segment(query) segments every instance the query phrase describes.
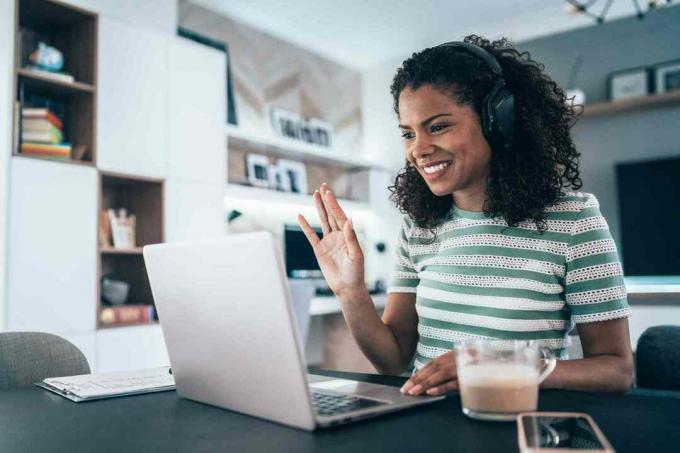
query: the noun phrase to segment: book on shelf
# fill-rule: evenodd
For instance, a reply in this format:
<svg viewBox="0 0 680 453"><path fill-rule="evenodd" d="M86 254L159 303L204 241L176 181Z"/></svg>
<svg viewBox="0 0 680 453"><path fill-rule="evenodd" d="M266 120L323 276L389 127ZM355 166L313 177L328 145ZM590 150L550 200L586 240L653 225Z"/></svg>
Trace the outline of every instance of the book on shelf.
<svg viewBox="0 0 680 453"><path fill-rule="evenodd" d="M109 325L128 324L150 322L155 320L155 306L148 304L124 304L116 306L103 307L100 313L99 320L101 325Z"/></svg>
<svg viewBox="0 0 680 453"><path fill-rule="evenodd" d="M99 235L100 248L108 248L112 247L111 238L111 224L109 219L109 215L107 210L100 210Z"/></svg>
<svg viewBox="0 0 680 453"><path fill-rule="evenodd" d="M39 119L48 121L56 127L61 130L63 127L63 122L57 115L47 108L31 107L24 107L21 113L24 121L31 120L35 120Z"/></svg>
<svg viewBox="0 0 680 453"><path fill-rule="evenodd" d="M61 144L49 144L41 143L25 142L20 145L20 153L29 156L50 158L60 160L71 160L71 145L67 143Z"/></svg>
<svg viewBox="0 0 680 453"><path fill-rule="evenodd" d="M34 73L39 76L53 79L59 81L69 83L73 83L75 80L73 75L63 72L48 71L32 65L27 65L24 69L30 72Z"/></svg>
<svg viewBox="0 0 680 453"><path fill-rule="evenodd" d="M23 128L21 137L23 142L33 142L49 144L59 144L62 142L63 138L61 131L50 125L52 129L46 130L32 130Z"/></svg>
<svg viewBox="0 0 680 453"><path fill-rule="evenodd" d="M109 209L108 214L113 244L114 248L122 248L127 249L136 247L136 215L128 215L127 209L118 209L120 210Z"/></svg>

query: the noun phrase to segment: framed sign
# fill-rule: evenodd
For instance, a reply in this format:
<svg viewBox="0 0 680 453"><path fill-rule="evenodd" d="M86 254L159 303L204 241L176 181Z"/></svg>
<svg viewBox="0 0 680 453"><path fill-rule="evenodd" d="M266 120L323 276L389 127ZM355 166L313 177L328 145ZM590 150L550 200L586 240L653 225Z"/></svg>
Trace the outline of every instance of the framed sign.
<svg viewBox="0 0 680 453"><path fill-rule="evenodd" d="M636 68L613 72L609 77L609 99L613 101L634 97L646 96L649 92L650 81L649 70L645 67Z"/></svg>
<svg viewBox="0 0 680 453"><path fill-rule="evenodd" d="M680 60L675 60L675 61L663 63L654 67L655 79L655 93L659 94L675 90L680 89Z"/></svg>

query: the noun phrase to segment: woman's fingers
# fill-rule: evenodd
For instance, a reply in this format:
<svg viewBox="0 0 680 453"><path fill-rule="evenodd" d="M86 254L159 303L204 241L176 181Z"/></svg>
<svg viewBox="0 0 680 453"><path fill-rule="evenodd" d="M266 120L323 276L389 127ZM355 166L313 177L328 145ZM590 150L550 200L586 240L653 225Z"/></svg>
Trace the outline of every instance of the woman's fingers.
<svg viewBox="0 0 680 453"><path fill-rule="evenodd" d="M445 384L457 380L456 375L447 369L440 369L422 378L407 392L410 395L419 395L424 393L431 389Z"/></svg>
<svg viewBox="0 0 680 453"><path fill-rule="evenodd" d="M432 387L427 390L426 394L430 396L436 396L441 395L450 391L458 390L459 386L457 378L438 386Z"/></svg>
<svg viewBox="0 0 680 453"><path fill-rule="evenodd" d="M321 199L325 210L327 214L327 216L331 230L336 231L340 231L341 229L338 224L334 215L329 209L327 201L326 194L329 190L326 183L322 183L320 189Z"/></svg>
<svg viewBox="0 0 680 453"><path fill-rule="evenodd" d="M318 236L314 230L309 224L303 215L299 214L297 219L300 226L305 235L314 249L319 244L320 240Z"/></svg>
<svg viewBox="0 0 680 453"><path fill-rule="evenodd" d="M351 219L347 219L343 228L343 232L348 251L349 257L354 260L361 256L362 252L355 232L353 228L353 223Z"/></svg>
<svg viewBox="0 0 680 453"><path fill-rule="evenodd" d="M314 202L321 222L322 229L324 236L330 233L332 229L329 223L328 215L325 207L323 203L321 194L319 190L316 190L313 195Z"/></svg>
<svg viewBox="0 0 680 453"><path fill-rule="evenodd" d="M322 185L322 188L326 188L325 192L322 191L324 203L328 212L330 217L332 217L340 228L344 227L347 217L337 200L337 199L327 186Z"/></svg>

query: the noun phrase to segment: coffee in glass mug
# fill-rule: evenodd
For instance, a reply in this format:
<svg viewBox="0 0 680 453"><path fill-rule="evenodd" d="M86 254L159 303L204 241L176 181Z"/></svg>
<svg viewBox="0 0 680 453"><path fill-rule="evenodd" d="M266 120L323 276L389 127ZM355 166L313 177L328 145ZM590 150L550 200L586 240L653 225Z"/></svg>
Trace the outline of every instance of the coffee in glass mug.
<svg viewBox="0 0 680 453"><path fill-rule="evenodd" d="M556 365L556 359L551 350L533 341L511 340L465 340L455 345L458 378L463 413L474 419L504 421L515 420L517 414L521 412L533 411L537 409L539 384L552 372Z"/></svg>

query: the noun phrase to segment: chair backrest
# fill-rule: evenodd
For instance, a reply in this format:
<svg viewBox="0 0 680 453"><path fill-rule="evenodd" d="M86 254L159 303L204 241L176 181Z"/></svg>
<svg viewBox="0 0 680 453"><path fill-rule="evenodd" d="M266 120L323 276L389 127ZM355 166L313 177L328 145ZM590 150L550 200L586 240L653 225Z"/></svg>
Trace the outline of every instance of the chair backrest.
<svg viewBox="0 0 680 453"><path fill-rule="evenodd" d="M680 326L656 326L647 329L639 338L635 355L636 359L637 387L667 390L680 390Z"/></svg>
<svg viewBox="0 0 680 453"><path fill-rule="evenodd" d="M90 373L90 368L86 358L78 348L68 341L56 335L38 332L6 332L0 334L0 390L5 390L29 387L34 383L49 377L69 376Z"/></svg>

